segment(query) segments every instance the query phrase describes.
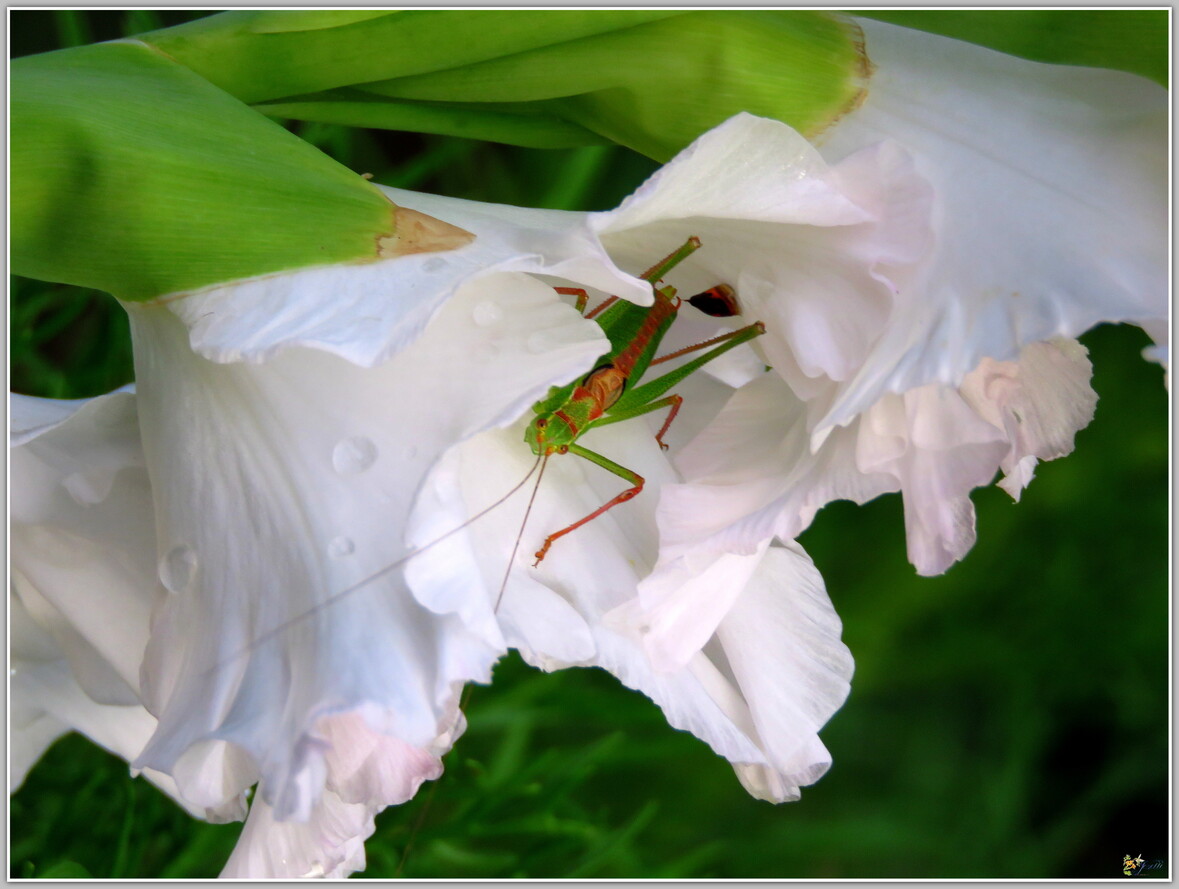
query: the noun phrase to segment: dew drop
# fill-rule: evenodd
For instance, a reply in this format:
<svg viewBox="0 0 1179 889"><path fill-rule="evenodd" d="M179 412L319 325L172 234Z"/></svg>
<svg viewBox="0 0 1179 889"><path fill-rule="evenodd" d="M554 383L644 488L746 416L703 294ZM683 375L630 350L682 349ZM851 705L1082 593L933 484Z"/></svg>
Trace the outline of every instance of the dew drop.
<svg viewBox="0 0 1179 889"><path fill-rule="evenodd" d="M344 558L352 554L355 549L355 545L351 538L340 536L331 540L328 545L328 553L331 558L336 559Z"/></svg>
<svg viewBox="0 0 1179 889"><path fill-rule="evenodd" d="M332 454L332 463L335 470L342 475L355 475L363 472L371 467L377 459L378 450L375 444L367 437L359 436L343 438L336 444Z"/></svg>
<svg viewBox="0 0 1179 889"><path fill-rule="evenodd" d="M180 544L171 548L160 560L158 568L159 578L166 589L173 593L183 593L190 587L195 576L198 563L196 552L192 547L186 544Z"/></svg>
<svg viewBox="0 0 1179 889"><path fill-rule="evenodd" d="M418 456L419 452L418 446L411 444L406 451L406 460L412 460Z"/></svg>
<svg viewBox="0 0 1179 889"><path fill-rule="evenodd" d="M422 271L429 274L433 274L441 271L446 268L449 264L445 259L438 257L433 257L422 263Z"/></svg>
<svg viewBox="0 0 1179 889"><path fill-rule="evenodd" d="M501 309L494 301L485 301L478 304L473 311L473 316L475 324L481 327L487 327L501 320L503 314Z"/></svg>

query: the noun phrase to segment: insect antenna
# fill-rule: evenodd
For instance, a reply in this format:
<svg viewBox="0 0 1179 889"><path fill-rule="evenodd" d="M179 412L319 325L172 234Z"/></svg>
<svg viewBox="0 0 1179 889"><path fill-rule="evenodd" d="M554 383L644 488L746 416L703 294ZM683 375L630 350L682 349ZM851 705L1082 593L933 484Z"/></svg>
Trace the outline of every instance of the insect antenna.
<svg viewBox="0 0 1179 889"><path fill-rule="evenodd" d="M202 675L208 675L221 669L241 657L247 655L261 645L371 583L387 575L418 555L425 552L463 530L499 507L517 493L529 480L539 467L543 475L543 463L545 459L539 455L526 475L503 496L459 525L345 588L333 593L310 609L294 616L272 628L251 642L249 646L234 653L205 670ZM529 510L537 492L535 488L529 503ZM504 593L501 586L500 597Z"/></svg>
<svg viewBox="0 0 1179 889"><path fill-rule="evenodd" d="M430 810L438 787L441 782L441 777L432 781L426 796L414 820L392 877L396 878L400 877L408 859L410 852ZM469 689L473 686L468 684L459 708L465 711L469 695Z"/></svg>
<svg viewBox="0 0 1179 889"><path fill-rule="evenodd" d="M514 544L513 549L509 558L492 613L497 613L502 600L514 561L526 527L529 516L536 498L550 454L546 453L541 457L537 457L540 464L540 471L538 475Z"/></svg>
<svg viewBox="0 0 1179 889"><path fill-rule="evenodd" d="M515 559L550 455L546 453L538 457L527 475L507 496L515 493L529 479L539 464L540 469L504 573L493 610L493 614L498 612ZM394 874L395 878L400 876L409 857L410 852L430 810L441 779L432 782L429 791L411 826L409 835L405 843ZM464 689L459 706L459 710L466 711L475 685L469 682ZM497 504L508 498L504 496Z"/></svg>
<svg viewBox="0 0 1179 889"><path fill-rule="evenodd" d="M546 467L549 454L540 455L526 477L510 493L515 493L531 476L539 464L540 469L513 547L493 609L493 614L497 612L503 597L513 564L517 553ZM414 843L432 806L434 796L442 779L437 779L431 783L428 793L411 826L409 835L404 846L393 876L399 878L405 866ZM466 712L475 683L468 683L463 690L459 706L460 710Z"/></svg>

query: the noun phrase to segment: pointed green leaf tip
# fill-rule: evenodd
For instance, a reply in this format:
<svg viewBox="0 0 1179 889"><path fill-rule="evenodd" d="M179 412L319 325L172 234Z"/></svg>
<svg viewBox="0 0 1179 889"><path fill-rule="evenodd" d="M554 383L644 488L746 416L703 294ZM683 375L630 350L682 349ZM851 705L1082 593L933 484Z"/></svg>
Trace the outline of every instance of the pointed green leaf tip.
<svg viewBox="0 0 1179 889"><path fill-rule="evenodd" d="M144 44L120 41L18 59L11 64L11 270L30 277L103 289L125 300L142 300L226 281L311 265L375 259L387 253L399 212L373 186L219 89Z"/></svg>

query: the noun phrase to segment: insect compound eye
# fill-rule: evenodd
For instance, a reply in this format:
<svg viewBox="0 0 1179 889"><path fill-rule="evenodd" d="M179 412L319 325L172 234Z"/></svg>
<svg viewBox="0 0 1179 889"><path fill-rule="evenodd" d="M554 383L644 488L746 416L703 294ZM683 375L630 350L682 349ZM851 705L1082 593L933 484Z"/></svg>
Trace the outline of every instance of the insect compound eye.
<svg viewBox="0 0 1179 889"><path fill-rule="evenodd" d="M535 425L537 429L543 429L547 427L547 419L543 418L537 418L535 421Z"/></svg>

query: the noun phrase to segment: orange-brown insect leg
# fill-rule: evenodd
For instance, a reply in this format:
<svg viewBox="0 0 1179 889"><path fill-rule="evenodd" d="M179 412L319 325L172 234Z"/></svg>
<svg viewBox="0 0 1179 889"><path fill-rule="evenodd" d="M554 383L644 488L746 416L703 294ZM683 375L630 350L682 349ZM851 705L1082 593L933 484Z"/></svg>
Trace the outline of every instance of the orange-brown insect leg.
<svg viewBox="0 0 1179 889"><path fill-rule="evenodd" d="M585 309L588 303L589 295L584 289L567 287L555 287L553 288L558 294L565 295L570 295L576 297L575 307L580 314L585 314Z"/></svg>
<svg viewBox="0 0 1179 889"><path fill-rule="evenodd" d="M532 567L538 566L556 540L595 519L617 505L631 499L642 491L646 480L636 473L596 453L577 445L569 445L569 452L584 458L630 482L632 486L619 494L593 512L569 526L546 537L542 546L536 553L536 560Z"/></svg>

